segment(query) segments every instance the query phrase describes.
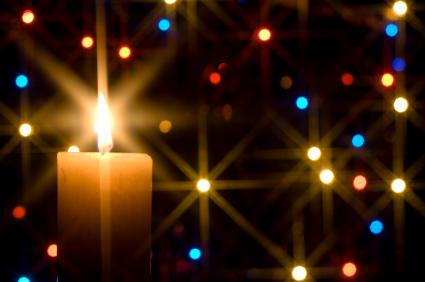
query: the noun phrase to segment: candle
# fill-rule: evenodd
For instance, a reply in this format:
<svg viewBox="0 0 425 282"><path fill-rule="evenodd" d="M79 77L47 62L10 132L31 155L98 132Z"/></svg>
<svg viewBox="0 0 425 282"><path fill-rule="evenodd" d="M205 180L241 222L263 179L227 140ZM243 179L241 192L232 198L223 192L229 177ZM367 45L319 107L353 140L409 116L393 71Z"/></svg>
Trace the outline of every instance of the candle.
<svg viewBox="0 0 425 282"><path fill-rule="evenodd" d="M148 155L132 153L108 153L112 146L112 138L109 130L107 105L104 96L99 94L98 115L98 145L100 153L74 153L62 152L58 153L58 241L59 281L66 282L101 281L105 282L114 281L124 282L129 281L150 281L150 264L151 202L152 180L152 160Z"/></svg>

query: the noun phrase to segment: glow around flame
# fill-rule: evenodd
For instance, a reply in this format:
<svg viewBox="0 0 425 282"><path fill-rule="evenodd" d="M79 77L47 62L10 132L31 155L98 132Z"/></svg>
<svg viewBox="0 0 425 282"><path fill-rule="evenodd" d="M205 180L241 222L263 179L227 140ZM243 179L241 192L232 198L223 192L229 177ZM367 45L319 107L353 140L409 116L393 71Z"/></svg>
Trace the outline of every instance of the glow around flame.
<svg viewBox="0 0 425 282"><path fill-rule="evenodd" d="M110 127L110 119L108 107L105 97L103 93L99 93L98 99L97 116L96 127L98 135L98 146L99 152L103 154L108 153L112 149L113 145L112 137Z"/></svg>

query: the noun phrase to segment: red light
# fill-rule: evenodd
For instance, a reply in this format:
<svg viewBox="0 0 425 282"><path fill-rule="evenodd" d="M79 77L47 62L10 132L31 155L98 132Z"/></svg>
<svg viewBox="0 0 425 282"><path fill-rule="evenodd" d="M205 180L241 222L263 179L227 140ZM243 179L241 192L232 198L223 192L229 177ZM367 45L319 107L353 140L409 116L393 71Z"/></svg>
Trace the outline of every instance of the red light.
<svg viewBox="0 0 425 282"><path fill-rule="evenodd" d="M352 85L354 81L354 78L352 74L350 73L345 73L341 76L341 80L343 84L343 85L348 86Z"/></svg>
<svg viewBox="0 0 425 282"><path fill-rule="evenodd" d="M216 85L218 85L221 81L221 76L218 72L214 72L210 74L209 79L211 83L211 84Z"/></svg>
<svg viewBox="0 0 425 282"><path fill-rule="evenodd" d="M12 213L13 217L18 220L22 220L21 219L25 218L26 214L26 209L22 206L17 206L13 209Z"/></svg>

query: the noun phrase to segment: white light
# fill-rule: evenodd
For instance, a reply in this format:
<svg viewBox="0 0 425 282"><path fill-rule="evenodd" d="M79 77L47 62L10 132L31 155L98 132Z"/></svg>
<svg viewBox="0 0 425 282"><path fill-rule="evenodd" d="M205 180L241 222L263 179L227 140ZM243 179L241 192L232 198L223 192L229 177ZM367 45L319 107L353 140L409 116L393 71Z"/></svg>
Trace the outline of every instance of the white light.
<svg viewBox="0 0 425 282"><path fill-rule="evenodd" d="M20 132L21 136L26 137L30 136L32 132L32 128L30 124L27 123L23 123L19 128L19 134Z"/></svg>
<svg viewBox="0 0 425 282"><path fill-rule="evenodd" d="M74 145L73 145L68 148L68 152L75 153L81 152L80 151L79 147L78 147Z"/></svg>
<svg viewBox="0 0 425 282"><path fill-rule="evenodd" d="M406 14L408 8L406 2L402 1L396 1L393 5L393 9L394 13L398 15L398 16L402 16Z"/></svg>
<svg viewBox="0 0 425 282"><path fill-rule="evenodd" d="M322 183L327 184L329 184L333 182L334 178L334 173L329 169L325 169L321 171L319 176Z"/></svg>
<svg viewBox="0 0 425 282"><path fill-rule="evenodd" d="M306 278L307 274L307 271L305 267L301 266L297 266L293 268L292 273L292 278L297 281L302 281Z"/></svg>
<svg viewBox="0 0 425 282"><path fill-rule="evenodd" d="M393 192L398 193L402 193L406 188L406 184L404 180L399 178L398 178L394 180L393 180L391 184L391 188Z"/></svg>
<svg viewBox="0 0 425 282"><path fill-rule="evenodd" d="M176 0L164 0L165 3L169 5L175 4L176 2Z"/></svg>
<svg viewBox="0 0 425 282"><path fill-rule="evenodd" d="M197 189L201 192L207 192L210 188L210 182L206 179L200 179L197 183Z"/></svg>
<svg viewBox="0 0 425 282"><path fill-rule="evenodd" d="M99 93L98 99L97 116L96 126L98 135L98 145L99 151L103 154L109 152L112 148L113 144L111 132L110 127L110 116L106 99L103 93Z"/></svg>
<svg viewBox="0 0 425 282"><path fill-rule="evenodd" d="M393 105L396 112L402 113L406 111L408 107L408 102L405 98L401 97L396 98Z"/></svg>
<svg viewBox="0 0 425 282"><path fill-rule="evenodd" d="M317 147L313 146L315 147L310 147L308 150L307 155L310 160L314 161L318 160L321 156L321 150Z"/></svg>

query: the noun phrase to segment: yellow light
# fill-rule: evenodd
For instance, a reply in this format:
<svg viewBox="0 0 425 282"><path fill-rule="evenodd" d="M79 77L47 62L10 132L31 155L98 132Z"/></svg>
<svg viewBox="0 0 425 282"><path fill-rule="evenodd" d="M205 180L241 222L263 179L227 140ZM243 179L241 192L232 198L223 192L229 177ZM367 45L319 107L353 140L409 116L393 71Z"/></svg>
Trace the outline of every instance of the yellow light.
<svg viewBox="0 0 425 282"><path fill-rule="evenodd" d="M270 40L271 38L271 31L267 28L263 28L258 31L258 37L260 40L265 42Z"/></svg>
<svg viewBox="0 0 425 282"><path fill-rule="evenodd" d="M399 16L404 16L406 13L408 8L406 2L402 1L396 1L393 5L393 7L392 7L395 14Z"/></svg>
<svg viewBox="0 0 425 282"><path fill-rule="evenodd" d="M47 251L48 256L53 257L51 258L56 258L58 254L58 251L57 244L52 244L48 246Z"/></svg>
<svg viewBox="0 0 425 282"><path fill-rule="evenodd" d="M321 171L319 176L322 183L327 184L329 184L333 182L335 176L334 175L333 171L329 169L325 169Z"/></svg>
<svg viewBox="0 0 425 282"><path fill-rule="evenodd" d="M82 38L81 43L83 47L87 49L92 47L94 43L94 42L93 38L89 36L86 36Z"/></svg>
<svg viewBox="0 0 425 282"><path fill-rule="evenodd" d="M402 193L406 188L406 184L404 180L400 178L396 178L398 179L393 180L391 184L391 188L393 192L398 193Z"/></svg>
<svg viewBox="0 0 425 282"><path fill-rule="evenodd" d="M22 15L22 20L25 24L29 24L33 22L35 18L35 17L34 13L30 10L25 10Z"/></svg>
<svg viewBox="0 0 425 282"><path fill-rule="evenodd" d="M394 82L394 77L393 75L389 73L386 73L382 75L381 82L383 86L388 87L392 86Z"/></svg>
<svg viewBox="0 0 425 282"><path fill-rule="evenodd" d="M130 57L131 53L131 49L127 46L122 46L119 50L119 55L122 59L126 59Z"/></svg>
<svg viewBox="0 0 425 282"><path fill-rule="evenodd" d="M110 119L108 107L105 96L101 93L99 93L98 98L97 117L96 126L98 134L98 147L99 151L103 154L109 152L112 148L113 145L111 132L110 127Z"/></svg>
<svg viewBox="0 0 425 282"><path fill-rule="evenodd" d="M201 192L205 192L209 191L210 187L210 182L206 179L200 179L197 183L197 189Z"/></svg>
<svg viewBox="0 0 425 282"><path fill-rule="evenodd" d="M408 108L408 101L403 97L399 97L397 98L396 98L393 104L395 111L401 113L405 112Z"/></svg>
<svg viewBox="0 0 425 282"><path fill-rule="evenodd" d="M283 89L287 89L286 90L291 88L293 84L293 81L291 77L287 76L283 76L280 81L280 84Z"/></svg>
<svg viewBox="0 0 425 282"><path fill-rule="evenodd" d="M80 152L80 151L79 147L78 147L74 145L73 145L69 147L67 151L72 153L76 153Z"/></svg>
<svg viewBox="0 0 425 282"><path fill-rule="evenodd" d="M314 147L310 147L307 152L307 155L310 160L315 161L319 159L320 159L321 155L321 151L318 147L312 146Z"/></svg>
<svg viewBox="0 0 425 282"><path fill-rule="evenodd" d="M301 266L297 266L295 267L294 267L291 274L292 274L292 278L297 281L304 281L307 276L307 271L305 267Z"/></svg>
<svg viewBox="0 0 425 282"><path fill-rule="evenodd" d="M176 0L164 0L165 3L169 5L175 4L176 2Z"/></svg>
<svg viewBox="0 0 425 282"><path fill-rule="evenodd" d="M357 270L357 268L355 264L351 262L348 262L344 264L342 270L343 274L347 277L352 277L356 274Z"/></svg>
<svg viewBox="0 0 425 282"><path fill-rule="evenodd" d="M172 126L172 123L168 120L164 120L162 121L161 121L159 125L159 129L162 133L166 134L167 133L171 130Z"/></svg>
<svg viewBox="0 0 425 282"><path fill-rule="evenodd" d="M19 132L21 136L26 137L30 136L32 132L32 128L30 124L26 123L24 123L20 125Z"/></svg>

